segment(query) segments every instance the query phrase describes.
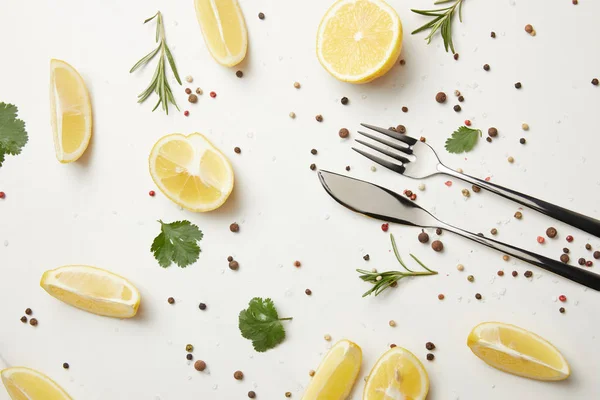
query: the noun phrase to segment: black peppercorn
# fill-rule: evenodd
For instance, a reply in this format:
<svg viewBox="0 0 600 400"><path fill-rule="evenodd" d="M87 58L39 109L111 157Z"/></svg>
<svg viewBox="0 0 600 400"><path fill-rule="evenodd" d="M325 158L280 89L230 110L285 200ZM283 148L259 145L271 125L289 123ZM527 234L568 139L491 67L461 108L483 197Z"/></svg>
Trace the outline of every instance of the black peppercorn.
<svg viewBox="0 0 600 400"><path fill-rule="evenodd" d="M526 271L525 271L524 275L527 279L528 278L532 277L533 274L532 271L528 270Z"/></svg>
<svg viewBox="0 0 600 400"><path fill-rule="evenodd" d="M305 292L305 294L309 296L312 295L312 291L310 289L306 289Z"/></svg>
<svg viewBox="0 0 600 400"><path fill-rule="evenodd" d="M175 303L175 299L173 297L169 297L168 299L168 303L170 304L174 304Z"/></svg>
<svg viewBox="0 0 600 400"><path fill-rule="evenodd" d="M185 93L189 95L189 94L193 93L192 92L190 88L186 88L185 91Z"/></svg>
<svg viewBox="0 0 600 400"><path fill-rule="evenodd" d="M585 266L586 260L583 258L579 258L578 260L578 264L583 266L584 264Z"/></svg>
<svg viewBox="0 0 600 400"><path fill-rule="evenodd" d="M315 116L316 121L318 122L322 122L323 120L323 119L322 115L319 114Z"/></svg>
<svg viewBox="0 0 600 400"><path fill-rule="evenodd" d="M403 113L404 111L404 113L408 112L408 108L405 106L404 105L401 109Z"/></svg>
<svg viewBox="0 0 600 400"><path fill-rule="evenodd" d="M496 228L492 228L490 232L492 235L496 235L497 234L497 230Z"/></svg>
<svg viewBox="0 0 600 400"><path fill-rule="evenodd" d="M461 106L459 105L455 105L453 108L455 112L460 112L461 110Z"/></svg>
<svg viewBox="0 0 600 400"><path fill-rule="evenodd" d="M243 76L243 72L241 70L237 70L239 71L236 71L236 75L238 78L242 78Z"/></svg>
<svg viewBox="0 0 600 400"><path fill-rule="evenodd" d="M347 105L349 101L350 100L346 97L342 97L341 100L341 104L343 105Z"/></svg>
<svg viewBox="0 0 600 400"><path fill-rule="evenodd" d="M481 300L482 299L482 295L479 293L477 293L476 292L475 297L477 300Z"/></svg>
<svg viewBox="0 0 600 400"><path fill-rule="evenodd" d="M442 242L438 240L436 240L432 242L432 249L437 252L439 252L443 250L443 246L444 247Z"/></svg>
<svg viewBox="0 0 600 400"><path fill-rule="evenodd" d="M596 251L593 253L593 257L596 259L600 259L600 251Z"/></svg>
<svg viewBox="0 0 600 400"><path fill-rule="evenodd" d="M487 138L486 136L486 141L490 143L492 142L492 138L488 136Z"/></svg>
<svg viewBox="0 0 600 400"><path fill-rule="evenodd" d="M241 149L240 147L236 147L235 146L234 151L236 154L240 154L241 153Z"/></svg>
<svg viewBox="0 0 600 400"><path fill-rule="evenodd" d="M350 166L346 166L345 169L346 171L350 171L351 169L351 167Z"/></svg>
<svg viewBox="0 0 600 400"><path fill-rule="evenodd" d="M370 258L369 254L365 254L363 257L363 258L365 261L369 261L370 259Z"/></svg>
<svg viewBox="0 0 600 400"><path fill-rule="evenodd" d="M237 380L242 380L244 376L243 372L238 370L234 372L234 378Z"/></svg>
<svg viewBox="0 0 600 400"><path fill-rule="evenodd" d="M38 324L38 322L36 318L32 318L29 322L31 326L37 326Z"/></svg>
<svg viewBox="0 0 600 400"><path fill-rule="evenodd" d="M428 353L426 357L428 361L433 361L435 357L434 354L430 353Z"/></svg>
<svg viewBox="0 0 600 400"><path fill-rule="evenodd" d="M447 97L445 93L443 92L438 92L435 98L438 103L443 103L445 102Z"/></svg>
<svg viewBox="0 0 600 400"><path fill-rule="evenodd" d="M237 223L232 223L230 226L230 231L236 233L234 232L239 232L240 227L239 226Z"/></svg>
<svg viewBox="0 0 600 400"><path fill-rule="evenodd" d="M21 322L26 323L27 323L28 320L26 316L22 316L20 319Z"/></svg>
<svg viewBox="0 0 600 400"><path fill-rule="evenodd" d="M28 315L32 315L32 311L31 308L27 308L25 311L25 314Z"/></svg>
<svg viewBox="0 0 600 400"><path fill-rule="evenodd" d="M546 235L550 238L555 238L557 236L557 232L556 228L552 227L548 227L546 231Z"/></svg>
<svg viewBox="0 0 600 400"><path fill-rule="evenodd" d="M497 270L497 275L501 277L504 276L504 271L500 270L498 272Z"/></svg>
<svg viewBox="0 0 600 400"><path fill-rule="evenodd" d="M265 14L261 12L259 12L258 17L259 19L264 20L265 18Z"/></svg>
<svg viewBox="0 0 600 400"><path fill-rule="evenodd" d="M464 96L460 95L458 97L458 101L460 102L464 102Z"/></svg>
<svg viewBox="0 0 600 400"><path fill-rule="evenodd" d="M517 277L518 276L518 272L516 271L512 271L512 275L513 277Z"/></svg>
<svg viewBox="0 0 600 400"><path fill-rule="evenodd" d="M490 34L491 38L496 38L496 33L492 31Z"/></svg>
<svg viewBox="0 0 600 400"><path fill-rule="evenodd" d="M473 192L477 193L481 191L481 188L480 187L476 185L472 185L472 188Z"/></svg>
<svg viewBox="0 0 600 400"><path fill-rule="evenodd" d="M489 71L490 69L490 68L489 64L485 64L484 63L483 68L485 71Z"/></svg>
<svg viewBox="0 0 600 400"><path fill-rule="evenodd" d="M498 133L498 132L497 128L493 127L490 127L488 130L488 135L491 137L496 137Z"/></svg>
<svg viewBox="0 0 600 400"><path fill-rule="evenodd" d="M568 263L570 259L568 255L569 254L562 254L560 257L561 262L566 263Z"/></svg>
<svg viewBox="0 0 600 400"><path fill-rule="evenodd" d="M560 307L559 310L560 313L565 313L565 311L566 311L564 307Z"/></svg>
<svg viewBox="0 0 600 400"><path fill-rule="evenodd" d="M436 233L438 236L442 234L442 232L443 232L441 228L436 228Z"/></svg>
<svg viewBox="0 0 600 400"><path fill-rule="evenodd" d="M312 150L310 151L312 155L316 155L317 154L317 150L313 148L314 149L310 149Z"/></svg>
<svg viewBox="0 0 600 400"><path fill-rule="evenodd" d="M62 363L64 364L62 365L64 369L69 369L69 367L70 367L68 363L64 362L66 363Z"/></svg>
<svg viewBox="0 0 600 400"><path fill-rule="evenodd" d="M310 163L310 168L311 170L315 170L316 168L316 164L312 163L311 165Z"/></svg>
<svg viewBox="0 0 600 400"><path fill-rule="evenodd" d="M252 399L254 399L256 397L256 393L253 391L249 391L248 393L248 397Z"/></svg>
<svg viewBox="0 0 600 400"><path fill-rule="evenodd" d="M233 261L233 257L232 256L228 256L227 259L228 263L229 262Z"/></svg>
<svg viewBox="0 0 600 400"><path fill-rule="evenodd" d="M599 84L599 80L597 78L593 78L591 82L593 85L598 86Z"/></svg>
<svg viewBox="0 0 600 400"><path fill-rule="evenodd" d="M518 82L514 84L514 86L516 89L520 89L522 86L523 85L519 82Z"/></svg>
<svg viewBox="0 0 600 400"><path fill-rule="evenodd" d="M188 360L192 360L193 359L193 355L189 353L186 355L186 359Z"/></svg>
<svg viewBox="0 0 600 400"><path fill-rule="evenodd" d="M591 244L587 243L585 246L586 250L591 250L592 248Z"/></svg>
<svg viewBox="0 0 600 400"><path fill-rule="evenodd" d="M429 350L430 351L435 349L437 347L431 342L427 342L425 346L427 350Z"/></svg>
<svg viewBox="0 0 600 400"><path fill-rule="evenodd" d="M565 247L564 249L563 247L563 253L567 253L567 254L571 251L569 249Z"/></svg>
<svg viewBox="0 0 600 400"><path fill-rule="evenodd" d="M520 144L524 144L526 143L526 139L524 138L520 138L519 140Z"/></svg>
<svg viewBox="0 0 600 400"><path fill-rule="evenodd" d="M206 310L207 306L205 303L200 303L199 305L199 309L202 310Z"/></svg>
<svg viewBox="0 0 600 400"><path fill-rule="evenodd" d="M459 53L455 53L453 56L454 59L457 60L459 59Z"/></svg>

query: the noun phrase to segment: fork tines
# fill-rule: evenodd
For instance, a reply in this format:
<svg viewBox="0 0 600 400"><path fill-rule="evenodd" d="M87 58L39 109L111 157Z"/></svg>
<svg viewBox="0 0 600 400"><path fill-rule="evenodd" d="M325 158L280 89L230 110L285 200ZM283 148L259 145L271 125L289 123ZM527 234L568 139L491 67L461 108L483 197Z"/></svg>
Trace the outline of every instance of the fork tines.
<svg viewBox="0 0 600 400"><path fill-rule="evenodd" d="M418 140L406 135L387 129L367 124L361 123L362 126L383 134L395 140L395 141L385 140L377 136L364 132L358 131L358 133L372 140L382 144L400 152L410 155L414 152L410 146L415 144ZM356 138L357 142L391 158L400 161L401 165L389 161L359 149L353 147L353 150L375 162L385 167L398 173L403 174L405 170L404 164L408 164L411 160L397 153Z"/></svg>

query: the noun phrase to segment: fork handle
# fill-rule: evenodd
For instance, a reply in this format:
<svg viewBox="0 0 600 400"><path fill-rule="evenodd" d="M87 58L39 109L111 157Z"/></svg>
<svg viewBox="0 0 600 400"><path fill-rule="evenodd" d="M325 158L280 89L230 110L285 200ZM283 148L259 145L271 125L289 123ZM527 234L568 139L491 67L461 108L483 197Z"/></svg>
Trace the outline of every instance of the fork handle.
<svg viewBox="0 0 600 400"><path fill-rule="evenodd" d="M556 274L595 290L600 291L600 275L581 268L571 266L558 261L506 243L482 236L477 235L473 233L442 222L439 227L474 241L491 248L502 252Z"/></svg>
<svg viewBox="0 0 600 400"><path fill-rule="evenodd" d="M485 189L489 191L509 199L558 220L589 233L600 238L600 221L598 220L550 203L496 184L479 179L453 170L440 163L437 168L439 172L452 176Z"/></svg>

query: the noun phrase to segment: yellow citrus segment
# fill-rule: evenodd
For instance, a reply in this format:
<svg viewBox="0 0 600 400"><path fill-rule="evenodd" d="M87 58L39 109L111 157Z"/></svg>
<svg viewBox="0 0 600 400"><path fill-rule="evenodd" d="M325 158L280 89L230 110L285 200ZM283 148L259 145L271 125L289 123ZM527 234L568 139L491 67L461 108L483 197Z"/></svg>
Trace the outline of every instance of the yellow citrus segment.
<svg viewBox="0 0 600 400"><path fill-rule="evenodd" d="M92 132L92 114L89 95L85 83L77 71L70 65L64 61L52 59L51 64L51 77L50 92L51 118L57 159L64 164L75 161L82 156L88 146Z"/></svg>
<svg viewBox="0 0 600 400"><path fill-rule="evenodd" d="M405 349L400 347L394 347L382 355L376 363L368 376L363 395L363 400L390 400L394 399L411 400L424 400L427 396L429 388L429 382L428 375L423 365L412 353Z"/></svg>
<svg viewBox="0 0 600 400"><path fill-rule="evenodd" d="M320 62L327 71L338 79L353 83L365 83L383 75L391 69L400 55L402 44L402 24L396 12L386 3L382 0L338 0L327 12L320 23L317 39L317 54Z"/></svg>
<svg viewBox="0 0 600 400"><path fill-rule="evenodd" d="M195 133L187 136L179 134L168 135L160 139L154 146L151 152L149 160L150 173L155 183L164 194L180 206L192 211L199 212L209 211L220 207L227 199L233 189L234 181L233 169L228 159L201 134Z"/></svg>
<svg viewBox="0 0 600 400"><path fill-rule="evenodd" d="M353 386L359 372L362 360L362 352L360 347L351 341L345 340L341 340L332 347L322 361L304 394L303 400L343 400L347 398Z"/></svg>
<svg viewBox="0 0 600 400"><path fill-rule="evenodd" d="M130 318L135 316L142 298L136 287L124 278L103 269L88 266L70 265L47 271L43 274L40 284L50 295L70 305L95 314L112 317L123 318Z"/></svg>
<svg viewBox="0 0 600 400"><path fill-rule="evenodd" d="M0 373L2 381L6 389L12 400L71 400L71 397L57 384L47 376L35 370L23 367L13 367L2 370Z"/></svg>
<svg viewBox="0 0 600 400"><path fill-rule="evenodd" d="M225 66L233 66L241 62L245 57L248 43L247 32L244 18L237 0L195 0L196 15L199 23L207 46L211 54L216 61Z"/></svg>
<svg viewBox="0 0 600 400"><path fill-rule="evenodd" d="M475 355L491 366L512 374L533 379L547 381L555 381L567 379L570 374L570 368L567 362L560 352L550 343L536 334L513 325L496 322L486 322L475 327L468 336L467 344Z"/></svg>

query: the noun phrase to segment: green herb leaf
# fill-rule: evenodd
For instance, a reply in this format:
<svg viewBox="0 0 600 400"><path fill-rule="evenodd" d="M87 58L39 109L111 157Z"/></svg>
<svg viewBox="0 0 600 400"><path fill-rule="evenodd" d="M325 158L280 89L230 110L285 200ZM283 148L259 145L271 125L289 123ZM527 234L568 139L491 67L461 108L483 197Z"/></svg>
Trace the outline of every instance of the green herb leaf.
<svg viewBox="0 0 600 400"><path fill-rule="evenodd" d="M481 130L477 129L472 129L465 126L460 126L457 130L453 132L452 136L446 140L445 145L446 150L451 153L457 153L468 152L473 149L478 139L482 134Z"/></svg>
<svg viewBox="0 0 600 400"><path fill-rule="evenodd" d="M435 5L454 1L454 4L448 7L430 10L421 10L411 9L412 12L422 15L431 17L435 17L429 22L414 30L411 34L415 34L428 29L432 29L426 38L428 45L435 34L435 33L439 31L443 39L444 45L446 52L450 49L454 54L455 51L452 39L452 19L457 6L459 9L459 19L462 23L462 4L464 0L439 0L434 2Z"/></svg>
<svg viewBox="0 0 600 400"><path fill-rule="evenodd" d="M168 115L168 104L171 103L179 110L178 106L174 98L166 75L165 58L167 58L172 72L175 78L180 85L182 84L174 59L166 43L165 33L162 15L159 10L154 16L145 20L144 24L156 18L156 42L159 43L158 47L143 57L130 69L130 74L148 63L160 52L159 60L155 72L149 85L143 92L138 95L138 103L144 102L153 92L157 94L159 98L152 111L156 110L160 104L162 108Z"/></svg>
<svg viewBox="0 0 600 400"><path fill-rule="evenodd" d="M203 234L196 225L192 224L188 221L179 221L167 224L159 220L161 227L161 232L153 241L151 248L155 258L163 268L169 267L173 262L183 269L192 264L198 260L201 249L197 243L203 238Z"/></svg>
<svg viewBox="0 0 600 400"><path fill-rule="evenodd" d="M284 340L285 336L285 329L280 321L285 320L290 320L293 318L279 318L272 299L264 299L256 297L251 300L247 309L242 310L239 315L239 328L243 337L252 341L254 349L258 352L264 352L273 348Z"/></svg>
<svg viewBox="0 0 600 400"><path fill-rule="evenodd" d="M0 102L0 165L1 167L6 155L16 155L20 154L22 149L28 141L28 136L25 128L25 124L23 120L17 118L18 108L14 105Z"/></svg>

